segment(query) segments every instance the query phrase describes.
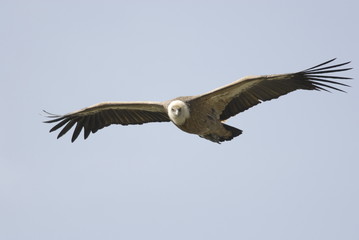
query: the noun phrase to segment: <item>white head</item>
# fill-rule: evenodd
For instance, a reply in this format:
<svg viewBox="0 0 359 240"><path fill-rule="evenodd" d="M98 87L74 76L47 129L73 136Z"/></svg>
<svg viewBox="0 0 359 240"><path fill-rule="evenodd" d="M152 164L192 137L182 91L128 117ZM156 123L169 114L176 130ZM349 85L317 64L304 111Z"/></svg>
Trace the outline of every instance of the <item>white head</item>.
<svg viewBox="0 0 359 240"><path fill-rule="evenodd" d="M180 125L184 124L185 120L190 117L190 112L188 107L183 101L177 100L173 100L169 105L167 111L168 109L168 114L170 118L176 125Z"/></svg>

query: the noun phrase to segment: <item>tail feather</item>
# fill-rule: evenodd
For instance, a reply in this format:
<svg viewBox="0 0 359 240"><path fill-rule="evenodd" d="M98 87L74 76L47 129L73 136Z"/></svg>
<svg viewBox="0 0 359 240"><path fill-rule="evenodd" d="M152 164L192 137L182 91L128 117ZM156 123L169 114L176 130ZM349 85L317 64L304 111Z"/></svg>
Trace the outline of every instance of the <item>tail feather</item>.
<svg viewBox="0 0 359 240"><path fill-rule="evenodd" d="M223 141L227 141L231 140L236 137L240 135L240 133L241 135L243 131L234 127L227 125L222 123L222 124L224 128L232 133L231 137L229 138L224 139Z"/></svg>
<svg viewBox="0 0 359 240"><path fill-rule="evenodd" d="M229 141L238 136L241 134L242 134L242 130L238 129L228 125L222 123L224 128L231 133L230 136L226 136L215 134L200 135L200 137L202 137L213 142L217 143L221 144L220 143L225 141Z"/></svg>

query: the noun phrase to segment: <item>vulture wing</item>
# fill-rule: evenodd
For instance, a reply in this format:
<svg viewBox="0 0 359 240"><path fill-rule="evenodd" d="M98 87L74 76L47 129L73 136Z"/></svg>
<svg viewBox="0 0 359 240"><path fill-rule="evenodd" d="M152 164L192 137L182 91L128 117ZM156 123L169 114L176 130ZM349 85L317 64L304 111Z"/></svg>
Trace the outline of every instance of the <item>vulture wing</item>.
<svg viewBox="0 0 359 240"><path fill-rule="evenodd" d="M151 122L169 122L170 120L164 107L161 103L157 102L107 102L94 105L72 113L61 116L52 114L45 112L50 115L48 117L53 119L44 122L47 123L58 123L49 131L52 132L60 128L62 128L57 138L59 138L66 133L76 124L76 126L72 136L72 142L74 142L84 128L84 138L86 139L91 132L94 133L103 128L113 124L129 125L132 124L141 124Z"/></svg>
<svg viewBox="0 0 359 240"><path fill-rule="evenodd" d="M350 70L352 68L342 68L351 62L348 62L327 66L336 59L333 59L308 69L296 73L272 75L256 76L245 77L223 87L214 90L208 93L198 96L197 100L206 102L211 105L220 115L220 120L225 120L258 104L264 101L272 100L296 90L302 89L307 90L320 90L329 91L329 89L345 92L337 87L340 86L349 86L335 80L341 80L350 79L350 78L330 75L333 73Z"/></svg>

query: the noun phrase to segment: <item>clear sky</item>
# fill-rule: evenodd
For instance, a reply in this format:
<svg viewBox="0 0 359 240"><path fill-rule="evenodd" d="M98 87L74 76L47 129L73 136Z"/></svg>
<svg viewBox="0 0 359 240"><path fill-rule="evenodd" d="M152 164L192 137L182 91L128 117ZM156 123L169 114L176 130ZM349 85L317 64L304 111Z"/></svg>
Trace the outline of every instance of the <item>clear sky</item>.
<svg viewBox="0 0 359 240"><path fill-rule="evenodd" d="M359 239L359 100L358 1L222 1L63 1L1 0L0 5L0 72L1 124L0 147L0 240L95 239L154 240L245 239L351 240ZM352 60L353 71L340 74L355 78L347 82L353 87L344 89L349 93L301 91L259 105L231 119L227 123L245 131L240 137L220 145L180 131L170 123L156 123L139 126L114 126L103 129L85 141L81 138L71 144L69 133L57 141L56 134L48 134L51 125L44 123L43 109L56 114L64 114L102 101L165 100L179 96L200 94L231 82L243 76L293 72L313 66L337 56L339 62Z"/></svg>

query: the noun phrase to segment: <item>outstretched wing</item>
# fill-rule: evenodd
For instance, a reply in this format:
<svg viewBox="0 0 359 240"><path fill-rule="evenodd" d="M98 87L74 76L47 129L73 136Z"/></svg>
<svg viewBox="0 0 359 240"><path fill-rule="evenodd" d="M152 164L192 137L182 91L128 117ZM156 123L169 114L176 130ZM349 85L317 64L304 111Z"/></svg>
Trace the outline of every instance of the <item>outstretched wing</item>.
<svg viewBox="0 0 359 240"><path fill-rule="evenodd" d="M349 70L352 68L341 68L351 62L348 62L327 66L336 59L333 59L300 72L287 74L257 76L245 77L223 87L214 90L208 93L198 96L198 101L205 101L213 106L213 107L220 116L220 120L225 120L258 104L262 102L271 100L296 90L302 89L307 90L320 90L329 91L329 89L345 92L337 87L340 86L349 86L335 80L343 80L351 78L329 75L332 73L340 72Z"/></svg>
<svg viewBox="0 0 359 240"><path fill-rule="evenodd" d="M52 132L60 128L62 128L57 138L59 138L66 133L76 124L76 126L72 136L72 142L74 142L84 128L84 140L88 137L91 132L94 133L103 128L112 124L130 125L131 124L141 124L151 122L166 122L170 121L165 108L161 103L157 102L105 102L88 107L78 111L61 116L51 114L47 112L49 118L55 118L44 122L47 123L58 123L49 131Z"/></svg>

